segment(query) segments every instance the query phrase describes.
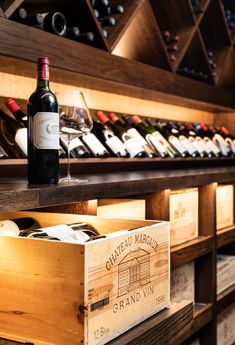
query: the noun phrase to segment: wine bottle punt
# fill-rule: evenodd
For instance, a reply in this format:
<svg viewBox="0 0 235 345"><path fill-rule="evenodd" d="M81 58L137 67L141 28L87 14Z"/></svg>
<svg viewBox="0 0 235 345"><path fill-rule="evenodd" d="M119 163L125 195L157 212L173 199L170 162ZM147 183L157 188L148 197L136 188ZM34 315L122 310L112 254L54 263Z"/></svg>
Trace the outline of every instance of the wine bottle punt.
<svg viewBox="0 0 235 345"><path fill-rule="evenodd" d="M37 66L38 75L37 78L37 88L30 97L27 105L28 123L28 182L35 184L53 184L58 182L59 176L59 117L57 100L54 94L50 91L49 84L49 61L47 57L42 57L38 59Z"/></svg>

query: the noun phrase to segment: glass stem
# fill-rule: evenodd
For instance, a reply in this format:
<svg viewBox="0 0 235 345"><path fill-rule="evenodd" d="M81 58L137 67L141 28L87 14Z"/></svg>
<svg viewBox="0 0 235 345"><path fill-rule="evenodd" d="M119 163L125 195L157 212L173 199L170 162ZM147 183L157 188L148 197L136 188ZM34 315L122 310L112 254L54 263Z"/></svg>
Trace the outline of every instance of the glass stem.
<svg viewBox="0 0 235 345"><path fill-rule="evenodd" d="M68 137L68 153L67 168L67 178L70 179L71 179L70 166L70 148L71 136L69 132Z"/></svg>

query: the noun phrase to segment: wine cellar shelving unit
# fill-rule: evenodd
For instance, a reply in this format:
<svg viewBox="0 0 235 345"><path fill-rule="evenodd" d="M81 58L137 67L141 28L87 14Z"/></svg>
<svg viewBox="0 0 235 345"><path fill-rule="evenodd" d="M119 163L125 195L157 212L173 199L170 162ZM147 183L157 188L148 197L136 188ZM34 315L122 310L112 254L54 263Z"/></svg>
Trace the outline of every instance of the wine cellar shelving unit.
<svg viewBox="0 0 235 345"><path fill-rule="evenodd" d="M104 37L102 28L94 14L89 0L73 1L58 1L56 9L72 17L79 12L81 29L93 31L95 35L94 47L78 43L13 21L9 18L19 6L25 6L29 11L40 10L47 11L55 8L53 1L7 0L0 0L0 72L34 78L35 62L40 55L49 56L52 67L52 80L59 83L93 89L146 100L156 99L162 102L203 110L215 113L214 123L222 123L226 120L234 131L233 119L235 106L235 56L234 47L235 39L234 30L230 31L227 25L222 6L222 0L199 0L204 12L195 15L190 0L176 0L163 1L147 0L117 1L125 7L125 12L117 18L117 25L110 28L108 38ZM0 160L0 212L37 209L53 212L92 214L96 216L96 208L90 208L89 200L105 198L144 198L146 203L146 218L153 219L169 220L169 189L199 187L199 237L180 245L171 248L171 263L172 269L195 260L195 305L182 303L160 313L110 343L117 345L149 343L155 345L189 343L192 336L200 337L200 345L215 345L217 315L235 301L235 285L216 296L216 258L217 250L232 251L235 240L235 225L216 232L215 215L216 187L217 183L234 183L234 160L211 160L211 166L197 168L197 162L192 159L187 159L175 165L173 170L167 160L136 160L108 159L104 161L96 159L74 160L72 164L72 173L87 176L88 184L76 186L28 186L25 180L26 172L26 160ZM171 62L161 32L168 29L180 37L179 49L176 53L176 62ZM206 84L177 74L178 69L185 65L201 70L209 76ZM217 68L216 78L207 60L207 50L212 48ZM223 0L223 4L235 10L233 1ZM16 344L9 340L2 340L4 345ZM19 101L24 105L26 99L19 95ZM65 165L65 161L61 160L61 170ZM1 101L6 98L0 94Z"/></svg>
<svg viewBox="0 0 235 345"><path fill-rule="evenodd" d="M227 0L199 1L202 11L195 15L191 0L167 1L144 0L120 1L113 0L112 3L124 5L124 13L113 15L116 20L116 25L103 28L96 17L90 0L85 0L77 2L72 1L68 2L60 1L56 5L50 1L36 2L28 0L20 1L0 1L0 16L11 19L12 13L20 6L25 7L29 13L60 11L65 14L71 24L77 24L82 32L92 31L95 37L92 45L115 55L142 62L171 72L176 73L183 67L202 72L208 77L203 82L223 88L231 90L235 89L234 76L234 29L228 27L223 9L234 9L234 2ZM178 50L174 53L175 61L171 60L162 36L166 30L179 37ZM208 61L208 50L213 53L213 60L217 67L214 71ZM103 29L108 33L106 38L103 33Z"/></svg>

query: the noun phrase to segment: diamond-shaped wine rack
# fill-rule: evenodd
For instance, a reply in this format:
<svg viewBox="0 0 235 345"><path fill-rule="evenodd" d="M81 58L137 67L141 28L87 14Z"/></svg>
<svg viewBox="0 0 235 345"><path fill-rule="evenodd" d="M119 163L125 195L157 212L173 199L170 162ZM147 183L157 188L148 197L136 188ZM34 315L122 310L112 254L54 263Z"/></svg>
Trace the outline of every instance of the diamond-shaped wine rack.
<svg viewBox="0 0 235 345"><path fill-rule="evenodd" d="M89 44L114 54L158 67L172 72L226 89L235 90L235 4L234 0L151 0L109 0L110 6L122 6L122 12L111 15L114 20L112 26L102 21L101 16L98 16L99 6L94 5L94 1L90 0L61 0L57 2L50 0L39 1L29 0L0 0L0 15L14 20L14 14L20 7L24 7L30 14L52 11L59 11L63 13L71 26L77 25L82 32L93 32L94 40Z"/></svg>

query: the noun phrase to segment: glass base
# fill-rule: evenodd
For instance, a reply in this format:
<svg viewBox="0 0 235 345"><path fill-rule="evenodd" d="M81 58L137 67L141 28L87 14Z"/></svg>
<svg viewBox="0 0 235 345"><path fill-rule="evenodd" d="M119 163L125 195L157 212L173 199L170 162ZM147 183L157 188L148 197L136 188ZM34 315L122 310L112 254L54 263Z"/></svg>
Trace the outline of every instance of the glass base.
<svg viewBox="0 0 235 345"><path fill-rule="evenodd" d="M76 178L70 176L66 176L66 177L60 179L59 182L60 183L64 183L75 182L80 184L83 183L87 183L88 181L89 180L85 180Z"/></svg>

